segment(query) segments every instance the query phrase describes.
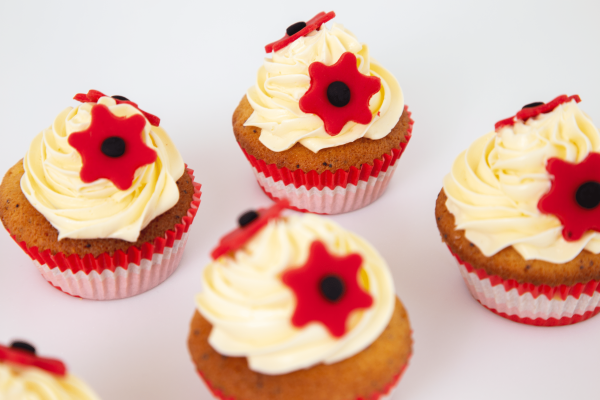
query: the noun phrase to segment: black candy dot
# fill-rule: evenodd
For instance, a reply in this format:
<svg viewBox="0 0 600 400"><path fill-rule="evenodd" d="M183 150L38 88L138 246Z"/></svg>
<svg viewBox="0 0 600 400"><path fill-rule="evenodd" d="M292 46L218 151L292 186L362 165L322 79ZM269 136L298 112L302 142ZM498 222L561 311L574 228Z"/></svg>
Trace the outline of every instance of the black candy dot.
<svg viewBox="0 0 600 400"><path fill-rule="evenodd" d="M533 108L546 104L542 102L535 102L526 105L522 107L522 109Z"/></svg>
<svg viewBox="0 0 600 400"><path fill-rule="evenodd" d="M349 87L343 82L339 81L335 81L329 85L327 91L327 95L329 102L333 105L337 107L344 107L350 102L351 94Z"/></svg>
<svg viewBox="0 0 600 400"><path fill-rule="evenodd" d="M125 141L119 137L114 136L106 139L102 142L101 149L102 153L109 157L114 158L120 157L125 153L126 147Z"/></svg>
<svg viewBox="0 0 600 400"><path fill-rule="evenodd" d="M307 24L304 22L298 22L289 26L286 30L286 32L288 36L292 36L301 30L305 28Z"/></svg>
<svg viewBox="0 0 600 400"><path fill-rule="evenodd" d="M592 209L596 207L600 204L600 183L594 181L590 181L583 184L577 189L576 196L576 200L579 205L584 208L588 209Z"/></svg>
<svg viewBox="0 0 600 400"><path fill-rule="evenodd" d="M129 99L123 96L118 95L114 95L110 97L113 97L111 98L117 99L123 101L130 101Z"/></svg>
<svg viewBox="0 0 600 400"><path fill-rule="evenodd" d="M239 217L238 222L240 226L240 227L244 227L248 225L256 219L258 218L259 214L255 211L252 210L245 213Z"/></svg>
<svg viewBox="0 0 600 400"><path fill-rule="evenodd" d="M13 341L10 346L12 349L16 349L24 351L31 353L35 355L36 354L36 350L34 346L26 342L20 341Z"/></svg>
<svg viewBox="0 0 600 400"><path fill-rule="evenodd" d="M329 275L321 280L319 287L321 292L325 298L332 302L337 302L343 295L345 291L345 287L342 279L335 275Z"/></svg>

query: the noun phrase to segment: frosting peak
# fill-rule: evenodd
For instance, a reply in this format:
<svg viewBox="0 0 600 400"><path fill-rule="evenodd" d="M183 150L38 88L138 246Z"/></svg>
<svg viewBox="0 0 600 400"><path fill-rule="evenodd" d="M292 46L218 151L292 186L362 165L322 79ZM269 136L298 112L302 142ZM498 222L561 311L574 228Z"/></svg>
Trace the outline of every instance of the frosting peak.
<svg viewBox="0 0 600 400"><path fill-rule="evenodd" d="M203 272L203 292L196 297L198 310L213 326L209 339L210 345L222 355L247 357L250 369L262 373L275 375L283 374L322 363L331 364L355 355L375 341L388 324L394 308L394 289L392 277L384 260L368 243L330 221L313 215L303 215L272 220L243 247L231 256L221 257L210 263ZM304 265L308 259L310 246L316 240L321 241L332 255L341 256L357 252L363 259L360 275L366 281L369 294L373 299L373 305L369 309L353 311L348 320L347 331L341 338L334 338L323 324L313 322L301 328L295 328L291 321L296 303L294 292L282 282L282 274L291 268Z"/></svg>
<svg viewBox="0 0 600 400"><path fill-rule="evenodd" d="M554 157L573 163L580 163L590 152L600 152L600 133L588 116L577 106L577 98L556 107L552 112L539 115L524 122L519 120L512 126L505 126L478 139L455 160L451 172L444 178L444 190L448 198L446 205L455 218L457 230L465 229L465 236L488 257L509 246L513 246L525 259L537 259L557 263L562 263L572 260L584 249L596 254L600 253L600 232L589 231L578 241L567 242L561 235L563 227L556 216L542 214L537 207L540 199L550 188L552 178L546 169L547 160Z"/></svg>
<svg viewBox="0 0 600 400"><path fill-rule="evenodd" d="M175 181L183 175L185 167L181 156L164 130L157 126L152 126L147 120L142 133L142 141L157 154L157 160L136 170L132 186L126 190L120 190L108 179L99 179L90 183L84 183L79 176L83 164L80 154L69 144L68 139L71 134L85 130L90 126L93 103L84 103L74 108L68 107L57 116L52 125L37 136L32 142L23 162L25 172L21 180L21 189L28 200L59 232L59 240L64 238L83 239L112 238L135 242L141 231L156 217L173 207L179 199L179 191ZM101 97L97 103L104 105L117 117L129 117L143 113L129 104L118 104L112 97Z"/></svg>
<svg viewBox="0 0 600 400"><path fill-rule="evenodd" d="M51 374L41 369L33 367L21 367L7 363L0 362L0 399L5 400L99 400L99 397L92 391L90 387L70 373L63 377Z"/></svg>
<svg viewBox="0 0 600 400"><path fill-rule="evenodd" d="M339 146L364 137L375 140L385 137L398 122L404 107L403 95L400 87L393 75L370 57L368 46L360 43L352 33L341 25L334 23L330 30L323 24L319 30L297 39L282 49L273 53L272 58L266 58L258 72L256 84L248 90L247 97L254 111L244 125L261 128L260 141L269 149L276 152L287 150L298 142L315 153L324 148ZM321 62L327 66L334 65L345 52L350 52L356 55L359 73L369 76L375 76L381 79L381 90L370 99L369 108L373 115L371 122L366 125L348 122L337 136L330 136L325 131L323 121L316 115L303 113L299 106L299 100L308 90L310 86L309 65L314 62Z"/></svg>

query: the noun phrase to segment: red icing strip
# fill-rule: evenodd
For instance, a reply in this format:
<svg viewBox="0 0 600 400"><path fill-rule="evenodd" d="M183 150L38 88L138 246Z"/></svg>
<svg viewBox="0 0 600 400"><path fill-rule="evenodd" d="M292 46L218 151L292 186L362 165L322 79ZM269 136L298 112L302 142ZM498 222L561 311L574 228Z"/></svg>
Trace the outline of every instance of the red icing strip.
<svg viewBox="0 0 600 400"><path fill-rule="evenodd" d="M367 397L359 397L354 400L378 400L385 396L389 394L394 387L396 387L404 373L408 365L408 361L403 367L402 365L400 372L393 377L392 380L379 391L376 391L371 395ZM232 396L228 397L219 389L214 386L206 379L204 375L201 371L197 370L197 372L210 391L217 399L222 400L237 400Z"/></svg>
<svg viewBox="0 0 600 400"><path fill-rule="evenodd" d="M211 252L211 258L216 259L223 255L234 252L240 248L272 219L279 217L282 211L289 206L289 202L286 200L281 200L269 208L257 210L260 216L246 226L237 228L223 237L219 242L218 246Z"/></svg>
<svg viewBox="0 0 600 400"><path fill-rule="evenodd" d="M515 116L500 121L495 124L495 130L497 131L506 126L513 126L518 120L525 122L527 119L535 117L541 114L549 113L550 112L560 105L575 100L577 103L581 102L579 95L574 95L569 97L565 95L561 95L547 103L536 107L521 109Z"/></svg>
<svg viewBox="0 0 600 400"><path fill-rule="evenodd" d="M65 364L58 360L54 359L39 357L27 351L7 347L0 345L0 361L26 367L37 367L55 375L64 376L66 375L67 371Z"/></svg>
<svg viewBox="0 0 600 400"><path fill-rule="evenodd" d="M89 90L87 94L80 93L75 95L73 99L77 101L85 103L86 102L97 103L101 97L110 97L96 90ZM126 101L113 98L117 104L128 104L132 106L142 113L150 123L151 125L155 126L159 126L160 122L160 118L152 114L146 112L140 109L137 104L131 101Z"/></svg>
<svg viewBox="0 0 600 400"><path fill-rule="evenodd" d="M276 182L282 181L286 185L293 184L296 188L303 186L309 189L316 187L319 191L326 187L333 189L339 186L346 188L348 184L357 185L359 180L366 181L372 176L377 177L380 172L387 172L388 168L394 165L401 156L412 137L412 133L414 121L410 118L410 123L407 131L405 143L400 143L400 149L392 149L392 155L384 154L382 159L375 159L372 166L364 163L360 170L353 166L347 172L340 168L334 173L328 170L319 174L313 170L307 173L299 169L292 171L286 168L277 168L276 164L271 164L267 165L263 160L259 160L247 153L244 149L240 147L250 163L258 172L262 172L267 178L270 177ZM404 110L408 110L407 105ZM409 117L412 115L408 112Z"/></svg>
<svg viewBox="0 0 600 400"><path fill-rule="evenodd" d="M546 296L550 300L558 297L564 301L569 295L578 300L583 293L591 297L596 291L600 292L600 281L593 280L585 284L579 283L572 286L563 285L555 286L541 285L537 286L530 283L519 283L513 279L505 280L497 275L488 275L484 269L477 269L467 262L462 261L459 256L455 254L448 247L451 253L461 265L465 267L469 273L475 273L480 280L489 279L492 287L499 285L503 285L507 291L517 289L520 296L526 293L530 293L534 299L542 295Z"/></svg>
<svg viewBox="0 0 600 400"><path fill-rule="evenodd" d="M287 36L287 32L284 37L276 41L265 46L266 53L270 53L273 51L277 51L285 47L299 38L307 35L312 31L320 29L321 25L327 22L335 17L335 12L332 11L328 13L322 12L318 14L306 23L306 27L291 36Z"/></svg>
<svg viewBox="0 0 600 400"><path fill-rule="evenodd" d="M134 246L129 247L126 252L118 250L111 256L106 252L95 258L89 253L81 257L75 253L67 257L62 253L52 254L49 249L40 253L36 246L30 247L23 241L17 243L31 258L42 265L46 264L51 269L58 267L61 272L69 270L75 273L82 271L86 274L95 271L100 274L105 270L115 271L118 266L127 270L130 263L140 266L142 259L152 260L153 254L162 254L165 247L172 247L175 240L180 240L185 232L187 233L197 213L201 200L201 185L194 181L194 171L186 166L186 170L193 182L194 190L193 199L188 210L187 215L182 218L182 223L176 224L173 230L168 230L164 238L160 237L155 239L153 243L144 243L139 250ZM16 242L16 235L11 236Z"/></svg>

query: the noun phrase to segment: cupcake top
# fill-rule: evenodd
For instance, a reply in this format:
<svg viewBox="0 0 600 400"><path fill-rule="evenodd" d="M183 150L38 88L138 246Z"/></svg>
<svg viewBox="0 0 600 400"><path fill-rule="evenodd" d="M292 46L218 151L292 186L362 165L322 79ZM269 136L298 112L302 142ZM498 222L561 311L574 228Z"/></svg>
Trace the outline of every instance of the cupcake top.
<svg viewBox="0 0 600 400"><path fill-rule="evenodd" d="M267 52L274 50L272 57L267 57L258 72L256 84L247 91L247 98L254 111L244 125L261 128L259 141L272 151L279 152L286 150L299 143L316 153L321 149L343 145L361 138L380 139L386 136L397 123L404 109L403 93L395 77L372 58L367 45L360 43L353 33L340 24L334 23L330 29L323 24L336 15L332 12L327 14L321 13L307 23L301 22L289 27L283 39L267 46Z"/></svg>
<svg viewBox="0 0 600 400"><path fill-rule="evenodd" d="M600 210L597 206L600 202L600 163L600 133L591 120L578 106L579 96L560 96L551 102L528 105L514 117L498 122L496 130L478 139L454 161L451 172L444 178L444 190L448 198L446 205L455 218L456 229L465 231L466 238L474 244L488 257L511 245L526 260L535 259L558 263L570 261L584 249L596 254L600 253Z"/></svg>
<svg viewBox="0 0 600 400"><path fill-rule="evenodd" d="M313 366L320 363L331 364L348 358L363 350L376 340L390 321L395 302L394 286L388 266L375 249L358 236L343 229L329 220L310 214L281 217L276 205L272 209L259 211L257 219L226 236L213 254L216 258L203 271L203 292L196 297L198 310L213 326L209 339L210 346L223 355L247 358L250 369L265 374L278 375Z"/></svg>
<svg viewBox="0 0 600 400"><path fill-rule="evenodd" d="M4 400L99 400L98 396L82 381L67 372L63 363L57 360L39 357L35 356L35 348L23 342L15 342L9 347L0 346L0 398Z"/></svg>
<svg viewBox="0 0 600 400"><path fill-rule="evenodd" d="M173 207L179 201L179 191L176 182L184 173L185 167L182 157L165 131L158 126L160 119L139 109L136 104L120 96L110 97L96 91L91 91L86 95L75 96L84 103L74 108L69 106L57 116L51 126L40 133L32 142L23 162L25 172L21 180L21 188L27 199L59 232L58 238L88 239L111 238L135 242L141 231L156 217Z"/></svg>

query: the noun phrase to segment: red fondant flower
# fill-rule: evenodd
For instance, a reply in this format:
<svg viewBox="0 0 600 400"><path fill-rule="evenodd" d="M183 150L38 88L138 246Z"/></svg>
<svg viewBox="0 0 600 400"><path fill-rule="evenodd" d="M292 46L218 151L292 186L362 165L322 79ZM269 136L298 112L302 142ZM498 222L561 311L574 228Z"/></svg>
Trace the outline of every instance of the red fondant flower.
<svg viewBox="0 0 600 400"><path fill-rule="evenodd" d="M78 151L82 158L83 165L80 174L81 180L86 183L90 183L102 178L112 181L119 190L126 190L131 187L135 172L138 168L155 162L157 157L156 152L147 146L142 139L142 133L147 120L141 115L137 114L127 118L114 116L105 105L97 104L92 107L90 126L84 131L73 133L68 137L69 144Z"/></svg>
<svg viewBox="0 0 600 400"><path fill-rule="evenodd" d="M307 35L312 31L320 29L321 25L327 22L335 17L335 13L332 11L328 13L322 12L318 14L306 23L302 22L294 24L287 28L285 36L279 40L265 46L266 53L269 53L273 51L278 51L299 38Z"/></svg>
<svg viewBox="0 0 600 400"><path fill-rule="evenodd" d="M362 75L358 70L356 56L350 52L345 52L335 64L327 66L319 62L312 63L309 67L311 82L309 89L299 101L300 109L305 113L312 113L317 115L323 120L325 131L332 136L338 135L346 123L352 121L361 124L367 124L371 122L373 116L369 108L369 102L372 96L381 89L381 82L378 77Z"/></svg>
<svg viewBox="0 0 600 400"><path fill-rule="evenodd" d="M0 345L0 362L4 362L18 365L24 367L37 367L55 375L65 376L67 372L66 366L61 361L53 359L39 357L34 354L36 353L19 348L13 347L7 347Z"/></svg>
<svg viewBox="0 0 600 400"><path fill-rule="evenodd" d="M152 114L146 112L140 109L137 104L121 96L108 96L96 90L89 90L87 94L80 93L75 95L73 99L82 102L86 102L97 103L101 97L111 97L115 100L117 104L128 104L139 110L143 115L147 118L151 125L155 126L159 126L160 122L160 118Z"/></svg>
<svg viewBox="0 0 600 400"><path fill-rule="evenodd" d="M359 269L362 263L362 257L358 254L353 254L343 257L337 257L330 254L323 243L315 240L311 245L309 257L305 265L299 268L289 270L283 274L282 279L285 285L289 286L294 292L297 302L292 319L292 324L297 327L302 327L311 322L322 322L333 336L340 337L346 333L347 318L353 310L369 308L373 303L373 298L358 285Z"/></svg>
<svg viewBox="0 0 600 400"><path fill-rule="evenodd" d="M552 111L560 105L575 100L578 104L581 100L577 94L569 97L565 95L561 95L548 103L535 103L525 107L514 116L500 121L495 124L495 130L497 131L506 126L512 126L519 120L524 122L531 118L538 116L538 115L548 113Z"/></svg>
<svg viewBox="0 0 600 400"><path fill-rule="evenodd" d="M212 258L216 259L225 254L234 252L239 249L272 219L279 217L282 211L289 206L289 201L285 199L279 201L271 207L267 209L261 209L256 212L252 211L245 214L240 218L240 227L223 237L220 241L218 245L211 253Z"/></svg>
<svg viewBox="0 0 600 400"><path fill-rule="evenodd" d="M590 153L582 162L575 164L556 158L549 159L546 166L547 171L553 176L552 185L548 193L541 198L538 204L538 208L542 213L555 215L564 227L562 233L566 241L578 241L586 231L591 230L600 231L600 179L600 153Z"/></svg>

